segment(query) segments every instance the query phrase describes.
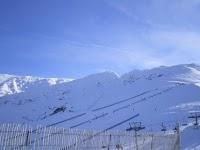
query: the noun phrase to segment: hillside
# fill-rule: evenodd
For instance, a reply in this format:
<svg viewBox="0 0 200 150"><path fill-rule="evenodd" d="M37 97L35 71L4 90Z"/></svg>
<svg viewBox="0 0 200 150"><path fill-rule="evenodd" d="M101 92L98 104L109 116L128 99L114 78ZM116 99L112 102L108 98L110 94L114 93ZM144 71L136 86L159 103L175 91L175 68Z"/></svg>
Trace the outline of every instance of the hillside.
<svg viewBox="0 0 200 150"><path fill-rule="evenodd" d="M120 76L119 76L112 72L105 72L91 75L80 79L72 80L51 78L51 79L40 78L28 76L23 77L19 76L0 74L0 123L11 123L15 122L36 125L38 124L47 125L55 124L56 126L60 126L68 128L95 129L101 130L132 116L136 114L140 115L131 121L140 121L146 127L146 131L161 129L161 123L163 122L167 129L171 129L175 126L176 122L184 123L190 121L187 118L190 112L199 111L200 105L200 66L193 64L186 64L168 67L161 67L148 70L135 70ZM129 126L127 123L116 128L125 130Z"/></svg>

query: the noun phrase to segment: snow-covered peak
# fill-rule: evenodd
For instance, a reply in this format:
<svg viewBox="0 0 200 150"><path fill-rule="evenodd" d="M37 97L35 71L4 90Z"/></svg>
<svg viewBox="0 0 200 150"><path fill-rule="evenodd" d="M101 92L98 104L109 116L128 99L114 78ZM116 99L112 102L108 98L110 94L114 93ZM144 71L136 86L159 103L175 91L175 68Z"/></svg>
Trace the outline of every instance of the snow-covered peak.
<svg viewBox="0 0 200 150"><path fill-rule="evenodd" d="M42 84L48 84L49 86L61 83L63 83L67 82L72 81L71 79L67 79L51 78L43 78L39 77L25 76L12 75L4 74L0 74L0 97L7 95L19 93L24 92L27 88L32 87L38 84L39 82L40 86Z"/></svg>
<svg viewBox="0 0 200 150"><path fill-rule="evenodd" d="M187 66L187 68L190 70L188 72L180 75L178 75L178 79L179 78L187 82L193 83L194 84L198 86L200 86L200 68L198 67L191 66Z"/></svg>
<svg viewBox="0 0 200 150"><path fill-rule="evenodd" d="M79 80L99 80L106 81L110 80L117 79L119 78L118 74L117 74L114 72L107 71L105 72L98 73L90 75L89 75Z"/></svg>
<svg viewBox="0 0 200 150"><path fill-rule="evenodd" d="M124 81L124 83L131 83L135 82L139 80L156 80L158 79L172 81L176 80L178 81L180 80L184 82L194 83L195 85L200 86L200 66L199 66L195 64L181 64L183 65L169 66L163 66L148 70L134 70L121 76L121 77L115 73L113 72L108 71L90 75L80 79L74 80L73 80L77 86L86 84L89 85L105 83L107 84L112 82L116 82L114 81L119 79ZM72 79L62 78L46 78L27 76L21 76L5 74L0 74L0 97L7 95L19 93L23 92L27 89L32 89L39 86L40 87L47 88L54 85L58 85L64 83L68 83L66 82L72 81Z"/></svg>
<svg viewBox="0 0 200 150"><path fill-rule="evenodd" d="M5 81L9 79L10 78L15 77L13 75L5 74L0 74L0 84Z"/></svg>
<svg viewBox="0 0 200 150"><path fill-rule="evenodd" d="M196 78L200 78L199 77L200 71L200 66L199 66L195 64L181 64L183 65L169 66L163 66L147 70L134 70L121 76L122 79L124 80L128 80L135 81L141 79L145 79L150 80L157 79L162 77L168 80L181 79L187 76L188 78L187 80L185 79L185 81L188 81L188 82L194 80L196 81ZM192 79L189 80L189 75ZM200 79L197 79L198 80Z"/></svg>

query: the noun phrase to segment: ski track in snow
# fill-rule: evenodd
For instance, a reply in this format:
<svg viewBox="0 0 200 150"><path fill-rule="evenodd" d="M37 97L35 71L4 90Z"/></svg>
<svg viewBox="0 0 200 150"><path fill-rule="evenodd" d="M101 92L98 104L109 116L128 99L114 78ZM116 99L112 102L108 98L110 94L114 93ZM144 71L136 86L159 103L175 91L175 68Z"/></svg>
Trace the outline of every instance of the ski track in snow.
<svg viewBox="0 0 200 150"><path fill-rule="evenodd" d="M153 122L164 122L169 119L176 121L186 117L187 113L191 112L199 107L200 87L200 67L194 64L185 64L168 67L161 67L148 70L135 70L119 77L115 73L107 72L92 75L76 80L70 80L51 78L48 79L28 76L24 77L12 75L6 75L0 74L0 118L1 123L6 122L15 122L35 125L39 123L43 126L51 127L52 126L64 126L70 128L94 128L101 129L111 125L119 120L121 120L131 113L140 113L141 115L135 121L140 121L146 124L153 124Z"/></svg>

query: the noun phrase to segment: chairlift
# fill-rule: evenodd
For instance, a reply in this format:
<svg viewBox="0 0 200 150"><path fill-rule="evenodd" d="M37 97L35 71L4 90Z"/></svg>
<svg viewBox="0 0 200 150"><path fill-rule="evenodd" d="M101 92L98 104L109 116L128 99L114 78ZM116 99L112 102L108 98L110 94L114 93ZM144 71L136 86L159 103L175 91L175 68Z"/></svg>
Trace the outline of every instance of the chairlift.
<svg viewBox="0 0 200 150"><path fill-rule="evenodd" d="M187 123L182 123L182 126L187 126L189 124Z"/></svg>
<svg viewBox="0 0 200 150"><path fill-rule="evenodd" d="M161 131L165 132L166 131L167 131L166 125L165 127L163 123L161 125L161 128L162 126Z"/></svg>
<svg viewBox="0 0 200 150"><path fill-rule="evenodd" d="M131 123L129 123L129 125L130 127L125 130L127 131L132 131L134 129L131 125Z"/></svg>
<svg viewBox="0 0 200 150"><path fill-rule="evenodd" d="M162 129L160 130L164 132L168 130L166 128L162 128Z"/></svg>
<svg viewBox="0 0 200 150"><path fill-rule="evenodd" d="M195 121L193 125L196 126L200 125L199 124L198 120L200 117L200 112L194 112L190 114L192 115L187 118L194 119L194 121Z"/></svg>
<svg viewBox="0 0 200 150"><path fill-rule="evenodd" d="M175 131L179 130L178 129L176 125L173 129Z"/></svg>
<svg viewBox="0 0 200 150"><path fill-rule="evenodd" d="M141 122L134 122L134 124L133 122L134 126L133 128L130 122L129 125L130 127L125 130L127 131L132 131L130 130L139 131L145 129L145 127L141 125Z"/></svg>
<svg viewBox="0 0 200 150"><path fill-rule="evenodd" d="M173 130L176 132L178 132L179 128L179 125L176 125Z"/></svg>
<svg viewBox="0 0 200 150"><path fill-rule="evenodd" d="M130 131L134 129L131 127L130 127L126 129L126 131Z"/></svg>

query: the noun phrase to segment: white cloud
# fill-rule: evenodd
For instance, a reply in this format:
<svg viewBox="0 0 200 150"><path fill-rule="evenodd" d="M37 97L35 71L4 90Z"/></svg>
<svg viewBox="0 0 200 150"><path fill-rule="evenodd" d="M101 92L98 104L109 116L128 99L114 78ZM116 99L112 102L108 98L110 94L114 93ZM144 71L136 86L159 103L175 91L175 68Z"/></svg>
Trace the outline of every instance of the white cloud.
<svg viewBox="0 0 200 150"><path fill-rule="evenodd" d="M178 31L172 30L174 31L156 31L152 32L148 35L148 39L151 44L151 46L155 48L160 54L160 56L166 64L170 65L184 63L190 63L194 62L196 63L200 63L200 59L199 61L200 55L200 34L197 32L188 31L184 30L185 31L177 30Z"/></svg>
<svg viewBox="0 0 200 150"><path fill-rule="evenodd" d="M200 53L200 34L196 32L182 31L159 31L157 32L152 32L150 35L150 40L155 44L164 47L172 47L181 51L191 51Z"/></svg>
<svg viewBox="0 0 200 150"><path fill-rule="evenodd" d="M77 60L80 62L92 64L100 64L105 67L106 65L106 68L104 69L109 70L115 69L117 70L113 70L118 72L125 71L129 71L134 68L142 69L145 68L150 68L162 65L164 64L160 58L153 57L150 53L146 53L145 51L140 49L136 50L131 50L120 49L109 47L99 46L100 49L93 50L89 50L82 52L82 54L77 55ZM137 48L132 48L135 49Z"/></svg>
<svg viewBox="0 0 200 150"><path fill-rule="evenodd" d="M143 0L138 1L126 0L123 1L119 0L113 0L109 1L106 1L110 6L122 13L131 19L132 19L138 23L154 28L168 28L172 29L176 27L177 28L185 28L189 27L191 28L196 27L194 28L199 28L199 20L200 14L199 16L200 10L199 11L200 4L200 0L149 0L151 1Z"/></svg>

